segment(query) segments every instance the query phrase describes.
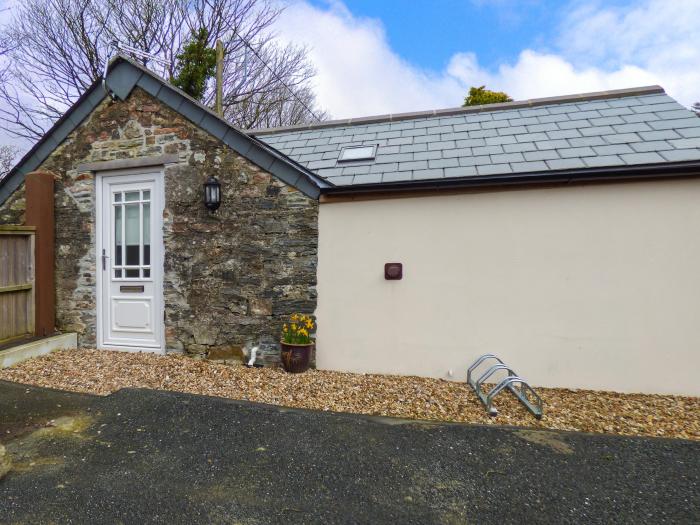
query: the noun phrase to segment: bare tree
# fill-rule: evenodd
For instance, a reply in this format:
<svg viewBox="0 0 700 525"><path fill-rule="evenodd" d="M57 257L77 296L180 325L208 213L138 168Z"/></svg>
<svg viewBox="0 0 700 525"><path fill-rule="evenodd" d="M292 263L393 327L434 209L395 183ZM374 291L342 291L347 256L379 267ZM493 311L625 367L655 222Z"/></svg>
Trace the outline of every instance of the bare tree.
<svg viewBox="0 0 700 525"><path fill-rule="evenodd" d="M273 25L280 13L273 0L26 0L14 7L14 16L0 34L0 41L7 42L5 78L0 84L0 125L13 135L35 140L91 85L102 76L105 61L114 53L110 43L117 40L159 57L164 63L142 59L138 60L166 79L173 77L178 56L193 31L207 28L211 47L220 38L224 44L225 55L224 76L224 113L234 124L246 128L309 122L326 115L316 108L315 96L309 85L315 73L303 47L277 45L272 32ZM212 104L214 88L210 84L204 97L205 103Z"/></svg>
<svg viewBox="0 0 700 525"><path fill-rule="evenodd" d="M14 164L14 161L18 151L16 147L8 145L2 145L0 148L0 180L2 180L12 168Z"/></svg>

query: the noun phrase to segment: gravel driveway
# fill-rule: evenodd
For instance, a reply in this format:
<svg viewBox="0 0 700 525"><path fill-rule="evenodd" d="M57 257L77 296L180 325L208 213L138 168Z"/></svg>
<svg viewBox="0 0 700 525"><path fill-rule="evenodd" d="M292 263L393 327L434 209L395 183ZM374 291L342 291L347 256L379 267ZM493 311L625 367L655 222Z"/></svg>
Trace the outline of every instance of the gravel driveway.
<svg viewBox="0 0 700 525"><path fill-rule="evenodd" d="M609 436L489 426L432 423L291 409L180 393L146 390L123 390L107 397L77 395L0 382L0 431L13 462L12 470L0 483L0 523L188 523L419 524L442 523L692 523L700 514L700 443L693 441Z"/></svg>

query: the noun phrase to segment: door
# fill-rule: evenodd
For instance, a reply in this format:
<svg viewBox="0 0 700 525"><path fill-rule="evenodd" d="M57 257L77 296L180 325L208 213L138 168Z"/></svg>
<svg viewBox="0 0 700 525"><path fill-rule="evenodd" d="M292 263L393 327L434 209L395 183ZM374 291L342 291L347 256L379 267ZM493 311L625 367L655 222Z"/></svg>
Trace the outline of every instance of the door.
<svg viewBox="0 0 700 525"><path fill-rule="evenodd" d="M162 174L157 171L143 172L120 172L100 174L97 178L97 269L102 278L98 280L98 344L99 348L163 352L163 293L162 288L163 254L162 229L163 194Z"/></svg>

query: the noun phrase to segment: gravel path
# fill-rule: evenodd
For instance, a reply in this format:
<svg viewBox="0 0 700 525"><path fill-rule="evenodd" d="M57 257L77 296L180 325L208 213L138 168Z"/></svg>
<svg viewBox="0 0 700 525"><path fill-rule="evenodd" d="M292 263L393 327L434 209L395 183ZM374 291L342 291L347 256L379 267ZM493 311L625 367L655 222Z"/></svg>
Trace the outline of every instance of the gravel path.
<svg viewBox="0 0 700 525"><path fill-rule="evenodd" d="M0 380L4 380L72 391L105 395L125 387L160 389L231 398L293 407L396 417L474 423L539 427L563 430L681 438L700 440L700 398L662 395L621 394L609 392L538 388L545 404L545 416L538 422L507 392L497 398L498 418L487 417L477 398L465 383L415 377L357 374L313 370L303 374L294 375L272 368L252 369L197 360L182 356L166 356L90 350L69 350L30 360L0 371Z"/></svg>

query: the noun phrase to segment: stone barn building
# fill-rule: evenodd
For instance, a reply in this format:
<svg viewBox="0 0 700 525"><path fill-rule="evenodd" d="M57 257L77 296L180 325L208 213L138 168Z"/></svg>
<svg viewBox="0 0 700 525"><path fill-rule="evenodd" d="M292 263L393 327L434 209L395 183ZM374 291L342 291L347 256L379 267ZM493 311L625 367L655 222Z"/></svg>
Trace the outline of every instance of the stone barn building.
<svg viewBox="0 0 700 525"><path fill-rule="evenodd" d="M496 352L536 385L700 395L696 372L700 363L700 119L657 86L473 107L327 122L283 129L241 131L138 64L121 55L111 62L104 86L96 82L0 184L0 223L23 225L25 176L49 177L54 180L56 329L78 334L79 346L129 350L174 351L209 357L238 354L247 342L268 342L264 360L273 363L282 318L295 311L315 313L318 323L316 364L321 368L362 372L412 374L463 380L468 363L481 353ZM203 185L214 178L220 183L220 207L214 212L205 207Z"/></svg>

